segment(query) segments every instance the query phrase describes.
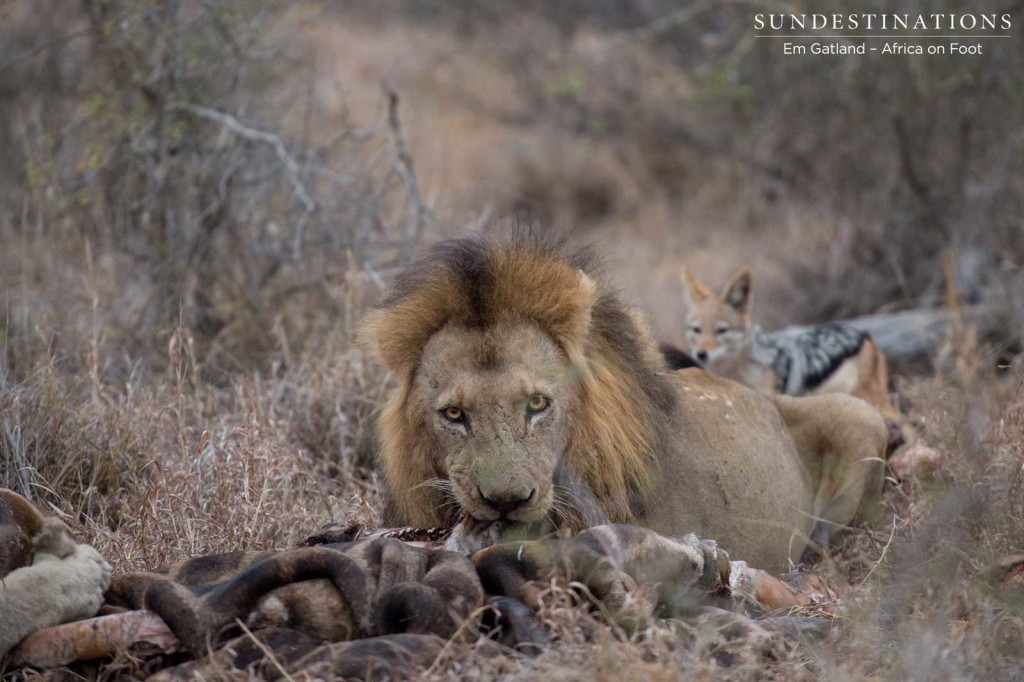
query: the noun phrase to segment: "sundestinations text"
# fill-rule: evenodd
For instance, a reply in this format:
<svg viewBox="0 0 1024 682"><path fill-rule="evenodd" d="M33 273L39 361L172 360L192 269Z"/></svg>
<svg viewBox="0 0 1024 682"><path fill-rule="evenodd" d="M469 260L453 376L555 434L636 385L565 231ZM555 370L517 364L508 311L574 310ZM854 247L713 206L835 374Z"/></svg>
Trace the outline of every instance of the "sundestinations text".
<svg viewBox="0 0 1024 682"><path fill-rule="evenodd" d="M854 13L850 14L767 14L759 13L754 16L754 30L794 31L801 30L914 30L949 30L953 31L990 30L1009 31L1012 27L1011 14L934 13L929 14Z"/></svg>

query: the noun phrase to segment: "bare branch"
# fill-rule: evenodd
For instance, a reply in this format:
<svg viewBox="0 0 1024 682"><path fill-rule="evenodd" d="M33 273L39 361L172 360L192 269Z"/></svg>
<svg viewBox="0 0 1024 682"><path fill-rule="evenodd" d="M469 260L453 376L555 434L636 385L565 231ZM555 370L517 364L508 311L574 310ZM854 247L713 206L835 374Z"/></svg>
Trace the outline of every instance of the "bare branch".
<svg viewBox="0 0 1024 682"><path fill-rule="evenodd" d="M409 242L403 255L403 262L408 262L413 246L419 242L422 236L426 212L413 168L413 159L402 134L398 110L399 96L391 87L384 83L382 84L388 99L388 124L391 130L393 138L396 168L402 178L411 198L412 203L413 223L408 234Z"/></svg>
<svg viewBox="0 0 1024 682"><path fill-rule="evenodd" d="M294 257L298 258L305 226L309 218L317 209L318 205L302 180L300 164L288 153L285 142L280 136L248 126L233 116L211 108L187 103L171 104L171 110L183 110L205 119L217 122L235 134L245 139L270 145L286 170L294 192L302 203L305 210L298 220L293 241Z"/></svg>

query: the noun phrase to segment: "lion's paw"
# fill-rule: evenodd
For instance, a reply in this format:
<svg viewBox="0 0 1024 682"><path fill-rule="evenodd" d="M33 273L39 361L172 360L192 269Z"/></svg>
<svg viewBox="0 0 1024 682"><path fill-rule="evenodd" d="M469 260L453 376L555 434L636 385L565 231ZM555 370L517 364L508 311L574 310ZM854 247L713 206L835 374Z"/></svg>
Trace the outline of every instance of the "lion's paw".
<svg viewBox="0 0 1024 682"><path fill-rule="evenodd" d="M99 553L95 548L89 545L81 544L77 546L75 555L69 559L80 566L80 577L89 589L83 589L84 598L79 605L80 609L75 618L91 617L96 614L103 602L105 593L110 584L111 579L112 567Z"/></svg>
<svg viewBox="0 0 1024 682"><path fill-rule="evenodd" d="M111 567L94 548L88 545L77 545L72 542L70 546L71 553L65 557L41 552L37 553L32 564L12 571L0 583L0 657L26 636L34 631L73 621L92 617L98 612L104 600L104 594L110 582ZM47 540L52 542L47 547L62 552L68 549L57 533Z"/></svg>
<svg viewBox="0 0 1024 682"><path fill-rule="evenodd" d="M109 563L90 545L78 544L71 555L57 562L48 563L47 567L56 599L55 606L59 609L61 621L66 622L90 618L98 612L104 600L104 595L110 583L112 569Z"/></svg>

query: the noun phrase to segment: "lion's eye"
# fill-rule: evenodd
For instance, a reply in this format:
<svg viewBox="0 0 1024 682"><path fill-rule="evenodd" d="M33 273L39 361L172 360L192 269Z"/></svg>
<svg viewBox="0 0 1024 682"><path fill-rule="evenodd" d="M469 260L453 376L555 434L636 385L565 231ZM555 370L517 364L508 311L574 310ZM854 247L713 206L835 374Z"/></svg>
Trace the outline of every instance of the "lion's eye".
<svg viewBox="0 0 1024 682"><path fill-rule="evenodd" d="M721 336L724 335L729 332L730 328L727 326L720 326L718 327L717 327L715 332L717 336Z"/></svg>
<svg viewBox="0 0 1024 682"><path fill-rule="evenodd" d="M550 403L547 397L539 393L531 395L527 402L527 412L532 415L542 412L548 408Z"/></svg>
<svg viewBox="0 0 1024 682"><path fill-rule="evenodd" d="M694 334L695 335L699 335L703 332L701 326L697 325L692 325L689 329L690 333Z"/></svg>
<svg viewBox="0 0 1024 682"><path fill-rule="evenodd" d="M465 419L465 413L459 406L451 405L440 411L441 413L448 421L455 423L462 423Z"/></svg>

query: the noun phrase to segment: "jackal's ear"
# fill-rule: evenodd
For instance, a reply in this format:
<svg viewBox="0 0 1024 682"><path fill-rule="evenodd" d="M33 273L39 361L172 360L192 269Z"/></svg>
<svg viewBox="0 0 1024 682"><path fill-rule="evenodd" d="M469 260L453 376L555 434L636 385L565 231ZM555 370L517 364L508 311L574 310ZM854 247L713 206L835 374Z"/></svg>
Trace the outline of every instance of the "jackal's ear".
<svg viewBox="0 0 1024 682"><path fill-rule="evenodd" d="M723 302L742 314L748 313L751 305L752 293L751 287L752 283L751 279L752 277L749 268L743 268L730 279L724 288L720 298Z"/></svg>
<svg viewBox="0 0 1024 682"><path fill-rule="evenodd" d="M683 265L680 271L682 283L683 298L688 308L713 296L713 292L696 278L687 266Z"/></svg>

